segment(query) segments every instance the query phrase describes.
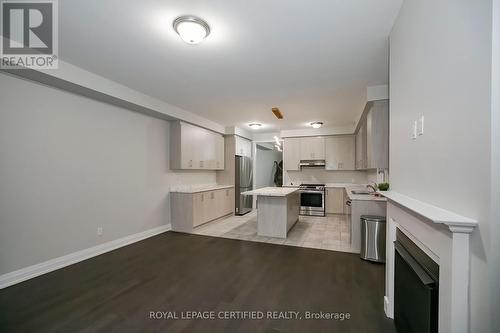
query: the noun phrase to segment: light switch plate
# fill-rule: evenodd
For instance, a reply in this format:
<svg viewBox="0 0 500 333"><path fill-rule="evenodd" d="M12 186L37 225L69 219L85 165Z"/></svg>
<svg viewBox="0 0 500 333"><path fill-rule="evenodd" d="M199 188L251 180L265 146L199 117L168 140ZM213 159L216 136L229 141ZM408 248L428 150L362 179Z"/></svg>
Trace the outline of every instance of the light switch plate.
<svg viewBox="0 0 500 333"><path fill-rule="evenodd" d="M414 140L417 138L417 121L415 121L417 120L413 121L412 128L411 138Z"/></svg>
<svg viewBox="0 0 500 333"><path fill-rule="evenodd" d="M417 132L419 136L423 135L424 133L424 116L422 115L419 119L418 124L418 128Z"/></svg>

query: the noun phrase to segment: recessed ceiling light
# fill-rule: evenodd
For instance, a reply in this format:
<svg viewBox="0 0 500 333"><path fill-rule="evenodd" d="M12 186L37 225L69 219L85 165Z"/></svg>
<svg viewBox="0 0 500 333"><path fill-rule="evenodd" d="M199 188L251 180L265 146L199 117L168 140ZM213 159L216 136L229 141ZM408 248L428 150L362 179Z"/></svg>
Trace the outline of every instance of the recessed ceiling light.
<svg viewBox="0 0 500 333"><path fill-rule="evenodd" d="M249 127L253 129L259 129L262 125L258 123L251 123L250 125L249 123Z"/></svg>
<svg viewBox="0 0 500 333"><path fill-rule="evenodd" d="M310 125L314 128L316 129L322 127L323 123L324 122L312 122Z"/></svg>
<svg viewBox="0 0 500 333"><path fill-rule="evenodd" d="M210 27L205 21L200 18L190 15L177 17L173 22L173 26L174 30L178 33L182 40L189 44L198 44L210 34Z"/></svg>

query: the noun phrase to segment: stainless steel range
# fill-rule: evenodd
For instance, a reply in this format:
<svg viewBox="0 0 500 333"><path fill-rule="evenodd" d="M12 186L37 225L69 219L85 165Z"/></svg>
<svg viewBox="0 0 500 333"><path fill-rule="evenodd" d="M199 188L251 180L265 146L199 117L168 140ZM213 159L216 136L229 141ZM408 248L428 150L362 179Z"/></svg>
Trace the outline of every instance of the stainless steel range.
<svg viewBox="0 0 500 333"><path fill-rule="evenodd" d="M299 188L301 205L300 210L300 215L313 216L325 216L325 184L301 184Z"/></svg>

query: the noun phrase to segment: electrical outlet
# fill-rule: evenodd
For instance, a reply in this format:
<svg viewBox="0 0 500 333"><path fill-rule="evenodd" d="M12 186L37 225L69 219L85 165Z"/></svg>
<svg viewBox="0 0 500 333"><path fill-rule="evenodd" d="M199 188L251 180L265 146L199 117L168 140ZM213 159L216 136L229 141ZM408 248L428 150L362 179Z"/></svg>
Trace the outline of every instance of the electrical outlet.
<svg viewBox="0 0 500 333"><path fill-rule="evenodd" d="M413 121L412 128L411 138L414 140L416 140L417 136L417 121L415 121L417 120Z"/></svg>
<svg viewBox="0 0 500 333"><path fill-rule="evenodd" d="M419 118L418 125L418 135L420 136L424 134L424 117L423 115Z"/></svg>
<svg viewBox="0 0 500 333"><path fill-rule="evenodd" d="M103 228L102 227L98 227L97 230L97 234L98 236L102 236L103 234Z"/></svg>

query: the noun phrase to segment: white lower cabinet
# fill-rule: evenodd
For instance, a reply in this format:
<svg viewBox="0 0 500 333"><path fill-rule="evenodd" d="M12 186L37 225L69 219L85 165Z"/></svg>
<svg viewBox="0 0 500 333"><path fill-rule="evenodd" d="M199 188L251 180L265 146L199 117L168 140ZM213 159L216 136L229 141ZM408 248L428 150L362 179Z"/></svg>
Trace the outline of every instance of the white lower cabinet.
<svg viewBox="0 0 500 333"><path fill-rule="evenodd" d="M225 188L208 191L191 193L171 193L171 217L172 231L191 232L193 228L224 216L233 213L234 209L234 188Z"/></svg>
<svg viewBox="0 0 500 333"><path fill-rule="evenodd" d="M325 210L327 214L344 214L345 208L345 200L344 195L345 191L344 188L327 188L325 192Z"/></svg>
<svg viewBox="0 0 500 333"><path fill-rule="evenodd" d="M360 219L362 215L386 216L387 206L386 201L364 200L352 200L351 205L352 212L351 217L351 250L356 253L359 253L361 249L361 221Z"/></svg>

